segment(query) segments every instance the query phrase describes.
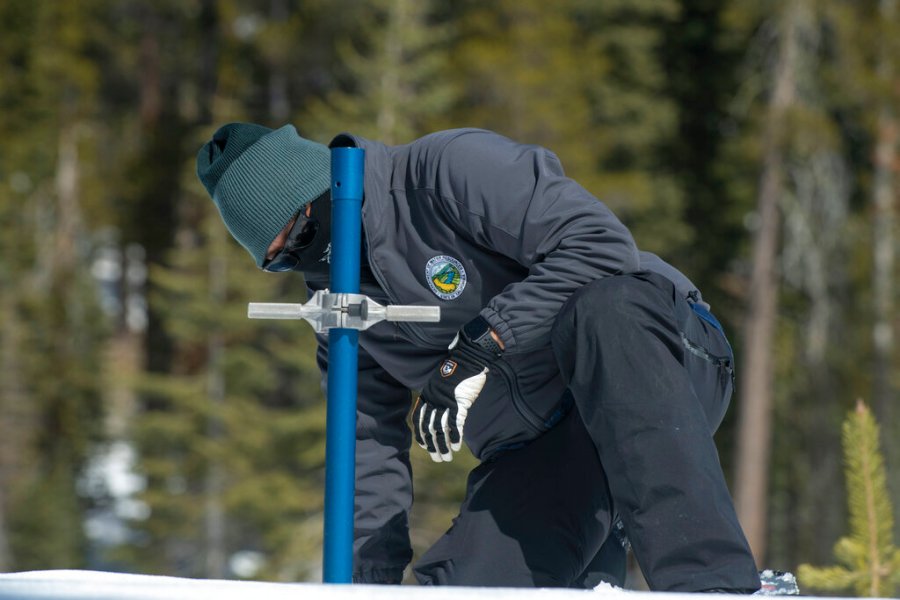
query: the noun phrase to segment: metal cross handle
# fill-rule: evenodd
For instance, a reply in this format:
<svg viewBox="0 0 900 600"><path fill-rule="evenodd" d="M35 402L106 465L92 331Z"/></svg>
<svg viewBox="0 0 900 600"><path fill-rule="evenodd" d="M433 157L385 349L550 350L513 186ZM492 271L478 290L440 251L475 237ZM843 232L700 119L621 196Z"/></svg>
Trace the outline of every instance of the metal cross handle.
<svg viewBox="0 0 900 600"><path fill-rule="evenodd" d="M327 290L316 291L306 304L296 303L248 303L248 317L258 319L305 319L311 324L316 332L323 333L332 328L340 328L364 330L381 321L440 322L440 307L401 305L392 305L384 306L364 295L352 293L331 293Z"/></svg>

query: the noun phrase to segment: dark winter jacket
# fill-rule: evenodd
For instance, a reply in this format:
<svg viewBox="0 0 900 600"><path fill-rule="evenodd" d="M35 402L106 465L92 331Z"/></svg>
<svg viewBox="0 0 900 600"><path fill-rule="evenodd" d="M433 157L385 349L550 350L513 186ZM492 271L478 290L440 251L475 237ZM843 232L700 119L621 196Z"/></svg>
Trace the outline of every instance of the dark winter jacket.
<svg viewBox="0 0 900 600"><path fill-rule="evenodd" d="M578 287L597 278L644 269L663 273L686 296L699 293L684 276L652 254L639 252L628 230L606 206L566 175L556 155L542 147L520 144L485 130L463 129L435 133L406 145L393 147L345 134L336 137L331 146L358 146L366 150L363 211L364 246L361 292L384 304L441 306L440 323L380 323L360 334L354 576L356 582L398 581L411 556L406 519L412 500L409 459L410 431L406 423L413 390L421 390L461 326L481 313L499 335L507 351L491 369L486 386L468 414L464 439L475 456L484 460L506 448L534 439L560 419L565 391L549 343L550 329L563 302ZM318 359L324 375L327 368L327 339L320 335ZM311 290L327 288L327 281L306 278Z"/></svg>

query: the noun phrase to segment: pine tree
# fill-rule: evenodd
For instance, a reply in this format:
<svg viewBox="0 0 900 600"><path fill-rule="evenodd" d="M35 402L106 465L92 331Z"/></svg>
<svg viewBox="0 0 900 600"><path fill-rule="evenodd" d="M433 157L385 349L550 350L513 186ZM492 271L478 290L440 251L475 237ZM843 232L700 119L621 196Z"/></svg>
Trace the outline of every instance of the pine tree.
<svg viewBox="0 0 900 600"><path fill-rule="evenodd" d="M766 503L771 440L773 385L774 375L772 353L778 290L778 281L775 275L781 217L779 204L784 184L783 164L785 148L785 123L788 112L796 102L796 81L798 66L799 29L808 9L802 0L795 0L784 8L782 30L763 138L762 172L758 192L759 225L754 236L754 242L744 350L747 371L741 384L740 426L738 439L736 505L755 555L759 561L766 555Z"/></svg>
<svg viewBox="0 0 900 600"><path fill-rule="evenodd" d="M626 138L626 125L615 131L609 122L622 115L611 115L625 100L613 101L602 93L612 86L610 55L604 51L603 20L596 9L581 2L569 1L550 4L544 2L511 0L489 4L478 2L458 2L452 18L453 41L449 75L460 89L459 97L450 114L454 124L490 129L524 143L541 144L558 155L567 173L616 209L625 211L640 201L630 202L649 188L627 177L614 174L615 167L599 164L605 159L612 161L616 143Z"/></svg>
<svg viewBox="0 0 900 600"><path fill-rule="evenodd" d="M829 425L839 421L841 369L835 364L845 360L832 351L830 340L841 334L845 321L841 308L847 289L847 253L853 222L849 216L853 177L844 156L847 151L830 111L823 75L826 54L821 12L817 4L804 1L779 5L733 3L726 15L728 47L739 47L746 58L739 75L740 87L731 103L733 132L718 165L730 180L734 201L727 209L751 233L754 246L726 269L732 274L721 278L747 307L744 328L734 336L739 387L736 397L738 439L735 498L748 538L759 560L790 561L800 546L816 548L832 543L839 525L839 513L820 502L822 490L835 486L838 462ZM771 435L785 426L791 428L792 436Z"/></svg>
<svg viewBox="0 0 900 600"><path fill-rule="evenodd" d="M870 256L860 256L860 276L869 277L868 285L860 286L856 304L865 307L867 316L871 314L869 338L861 351L871 358L871 368L863 371L866 378L871 377L871 404L876 417L885 429L884 451L888 461L900 461L900 446L897 442L895 403L896 325L894 321L896 288L896 251L897 225L896 206L898 195L897 162L900 155L900 121L897 110L900 93L900 71L897 58L900 54L900 9L896 0L872 0L861 2L831 0L826 6L829 23L834 33L835 59L829 76L836 110L845 124L851 145L849 154L857 161L859 194L867 198L871 207L860 226L860 248L866 247ZM889 488L897 492L900 488L900 473L892 473Z"/></svg>
<svg viewBox="0 0 900 600"><path fill-rule="evenodd" d="M343 83L309 104L303 112L302 122L307 135L326 142L334 135L342 131L349 131L388 144L406 143L430 130L454 98L454 87L446 82L446 73L448 29L435 22L433 2L408 0L379 0L360 7L346 7L347 21L357 25L337 38L336 55L341 59L343 75L337 76Z"/></svg>
<svg viewBox="0 0 900 600"><path fill-rule="evenodd" d="M718 161L730 132L728 106L739 80L739 68L745 40L738 46L724 43L730 28L725 18L727 3L698 0L680 0L676 15L664 20L662 26L665 36L658 48L659 60L665 71L664 97L673 104L677 117L677 128L662 149L660 160L670 171L684 197L684 225L694 230L690 244L677 248L678 253L670 255L672 261L698 285L728 332L734 330L733 300L727 290L727 278L721 277L723 266L734 262L742 249L744 228L736 210L741 200L732 178L727 177Z"/></svg>
<svg viewBox="0 0 900 600"><path fill-rule="evenodd" d="M666 42L666 31L676 23L681 13L680 3L673 0L644 0L640 2L575 2L572 16L577 26L576 40L585 39L587 51L573 48L573 57L579 60L573 71L582 71L590 104L590 123L586 130L600 145L592 166L593 178L585 179L599 198L606 202L628 226L641 249L656 252L669 261L679 252L693 251L692 241L697 234L685 219L685 195L669 153L678 140L679 108L668 92L672 84L665 62L671 51Z"/></svg>
<svg viewBox="0 0 900 600"><path fill-rule="evenodd" d="M4 34L1 49L4 64L0 124L5 139L0 165L0 181L14 183L0 187L0 218L11 229L4 231L0 270L0 297L5 313L0 326L2 357L0 397L0 508L7 531L1 532L5 565L16 569L84 566L86 542L81 519L94 500L81 494L77 485L91 454L102 435L102 401L98 382L93 376L99 369L101 344L107 332L90 275L93 230L88 217L103 212L108 197L99 184L103 175L95 169L99 67L94 58L104 31L95 19L104 10L103 1L94 0L78 5L17 2L3 3Z"/></svg>
<svg viewBox="0 0 900 600"><path fill-rule="evenodd" d="M324 460L324 412L312 350L316 344L311 331L303 323L274 325L246 319L246 302L280 299L300 291L297 286L284 287L285 279L256 271L243 249L229 239L209 200L195 206L202 220L182 230L180 247L172 254L170 267L152 267L151 278L160 290L152 299L174 344L173 373L145 375L140 386L148 405L134 428L143 471L149 482L141 498L150 509L149 519L132 523L142 544L130 550L131 559L147 570L185 575L228 577L239 575L228 569L228 559L239 551L260 553L263 567L254 577L287 580L305 579L315 574L320 537L322 467Z"/></svg>
<svg viewBox="0 0 900 600"><path fill-rule="evenodd" d="M558 154L568 172L590 187L597 179L581 180L592 175L599 148L610 140L591 130L590 82L604 74L603 57L598 54L593 40L585 39L576 19L574 1L553 4L529 1L505 1L489 4L478 2L460 2L453 20L454 37L450 75L457 80L461 94L452 114L459 124L488 128L525 143L541 144Z"/></svg>
<svg viewBox="0 0 900 600"><path fill-rule="evenodd" d="M798 573L801 584L806 587L830 591L842 591L852 588L860 596L891 597L900 582L900 552L893 540L893 512L887 489L884 462L879 447L879 429L868 408L859 400L855 411L844 421L842 436L850 515L850 535L839 540L834 549L835 556L842 565L818 569L806 564L800 566Z"/></svg>

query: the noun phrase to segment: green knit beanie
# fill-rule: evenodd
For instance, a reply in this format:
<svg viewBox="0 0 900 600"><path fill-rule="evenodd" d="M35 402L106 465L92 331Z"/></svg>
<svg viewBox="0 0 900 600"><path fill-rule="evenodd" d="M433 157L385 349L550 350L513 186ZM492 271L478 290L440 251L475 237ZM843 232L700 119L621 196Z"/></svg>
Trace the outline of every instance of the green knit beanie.
<svg viewBox="0 0 900 600"><path fill-rule="evenodd" d="M200 150L197 157L197 174L216 205L226 226L234 238L245 247L260 267L265 260L268 247L277 235L300 209L330 189L330 153L326 146L300 137L293 126L287 125L275 130L254 124L230 123L218 129L213 136Z"/></svg>

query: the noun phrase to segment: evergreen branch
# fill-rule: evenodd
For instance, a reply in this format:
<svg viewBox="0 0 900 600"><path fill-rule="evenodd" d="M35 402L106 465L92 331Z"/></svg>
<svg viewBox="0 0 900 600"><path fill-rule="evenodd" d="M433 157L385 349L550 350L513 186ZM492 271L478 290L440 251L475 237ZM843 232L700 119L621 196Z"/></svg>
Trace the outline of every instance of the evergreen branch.
<svg viewBox="0 0 900 600"><path fill-rule="evenodd" d="M803 582L804 586L815 589L826 590L840 590L847 589L856 585L860 575L842 566L822 567L814 567L808 564L804 564L799 566L797 574L799 579Z"/></svg>
<svg viewBox="0 0 900 600"><path fill-rule="evenodd" d="M887 490L884 462L879 449L879 429L871 413L862 401L858 401L855 411L848 416L842 427L842 441L844 452L850 516L851 535L839 539L834 550L836 559L845 566L819 568L804 564L797 571L805 587L836 591L853 587L861 595L874 597L892 594L894 585L898 584L897 569L900 564L900 550L896 549L892 538L893 520L892 508Z"/></svg>
<svg viewBox="0 0 900 600"><path fill-rule="evenodd" d="M856 455L861 464L857 476L864 492L865 522L868 534L866 538L870 570L872 575L869 582L869 595L876 598L879 594L882 567L880 559L879 546L878 515L876 510L875 489L875 480L878 467L877 428L863 401L857 400L855 420L848 420L844 426L844 438L850 443L855 437L859 445Z"/></svg>

